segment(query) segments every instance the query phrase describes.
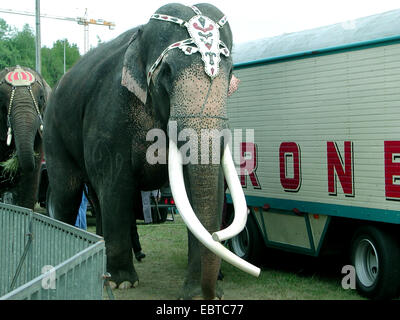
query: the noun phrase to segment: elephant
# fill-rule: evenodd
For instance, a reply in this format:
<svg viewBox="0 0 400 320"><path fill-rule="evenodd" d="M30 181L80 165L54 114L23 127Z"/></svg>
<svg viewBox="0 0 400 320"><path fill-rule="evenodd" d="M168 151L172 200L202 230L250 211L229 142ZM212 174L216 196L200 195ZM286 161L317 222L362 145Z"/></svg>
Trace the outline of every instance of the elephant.
<svg viewBox="0 0 400 320"><path fill-rule="evenodd" d="M30 68L18 66L11 68L6 68L0 71L0 160L1 164L0 171L0 194L5 197L5 194L11 195L11 199L7 201L20 206L33 209L35 204L38 190L39 175L43 151L42 137L43 123L42 117L51 89L42 76Z"/></svg>
<svg viewBox="0 0 400 320"><path fill-rule="evenodd" d="M226 105L232 73L232 34L226 18L220 10L209 4L201 4L191 7L180 4L168 4L158 9L147 23L127 31L116 38L93 49L65 74L53 90L45 115L44 146L51 193L47 206L57 219L73 224L76 217L84 184L88 186L89 197L97 217L97 232L103 236L106 244L107 268L114 286L121 288L135 287L139 279L134 267L130 238L130 225L135 222L135 200L140 192L158 189L169 180L176 205L188 228L188 266L180 298L189 299L200 297L206 299L222 298L223 292L217 281L222 258L244 269L254 269L227 249L219 242L240 232L246 222L247 208L231 156L221 141L216 149L223 151L218 163L201 163L194 150L191 157L196 159L188 164L181 161L183 142L172 139L174 126L176 136L188 128L200 137L202 130L223 130L228 128ZM237 208L234 221L227 229L219 230L223 203L224 174L228 169L230 177L225 176L232 190L236 190ZM156 132L163 132L169 139L164 144L161 133L158 140L149 138ZM227 169L222 164L225 160Z"/></svg>

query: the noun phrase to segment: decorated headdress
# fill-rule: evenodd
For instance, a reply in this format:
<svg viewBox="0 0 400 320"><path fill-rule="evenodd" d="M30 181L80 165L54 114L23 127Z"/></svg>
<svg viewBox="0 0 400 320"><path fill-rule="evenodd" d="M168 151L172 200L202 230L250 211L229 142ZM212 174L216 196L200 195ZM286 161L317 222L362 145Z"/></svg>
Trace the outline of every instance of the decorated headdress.
<svg viewBox="0 0 400 320"><path fill-rule="evenodd" d="M223 27L227 21L226 15L216 22L204 15L196 6L191 6L196 15L187 22L181 19L167 15L161 14L155 14L150 17L153 19L175 23L179 25L187 28L190 38L172 44L162 52L160 56L151 67L147 75L147 82L149 85L152 75L166 54L171 50L177 48L181 49L186 55L191 55L198 52L201 54L205 67L206 74L213 79L219 74L219 64L221 60L220 55L222 54L227 57L231 54L228 48L220 39L220 34L219 29Z"/></svg>
<svg viewBox="0 0 400 320"><path fill-rule="evenodd" d="M31 72L24 69L18 65L17 65L15 69L7 73L4 79L0 83L5 83L9 84L12 88L8 109L7 116L7 124L8 128L7 135L7 145L10 146L12 137L11 116L11 111L13 104L15 93L16 88L21 87L26 87L29 92L31 97L33 101L34 106L39 118L41 123L39 132L43 131L43 121L42 117L40 113L39 106L32 92L31 85L36 82L35 76Z"/></svg>

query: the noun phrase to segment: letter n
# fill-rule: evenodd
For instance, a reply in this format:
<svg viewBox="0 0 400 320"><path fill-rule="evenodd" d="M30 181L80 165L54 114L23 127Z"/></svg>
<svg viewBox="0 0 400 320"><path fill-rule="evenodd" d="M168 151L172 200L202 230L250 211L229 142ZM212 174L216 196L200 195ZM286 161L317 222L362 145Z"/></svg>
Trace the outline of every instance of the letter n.
<svg viewBox="0 0 400 320"><path fill-rule="evenodd" d="M337 183L336 178L338 177L344 193L347 196L354 196L353 177L353 147L351 141L344 141L344 162L342 159L341 155L335 142L327 141L327 160L328 182L328 191L330 195L337 195Z"/></svg>

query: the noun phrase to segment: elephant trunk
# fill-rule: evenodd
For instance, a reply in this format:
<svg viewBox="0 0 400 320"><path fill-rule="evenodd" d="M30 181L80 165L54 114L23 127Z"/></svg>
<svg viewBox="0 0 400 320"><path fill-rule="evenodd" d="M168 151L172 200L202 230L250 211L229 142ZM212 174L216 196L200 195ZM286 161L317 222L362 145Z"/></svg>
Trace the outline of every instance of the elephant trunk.
<svg viewBox="0 0 400 320"><path fill-rule="evenodd" d="M223 179L222 172L219 165L207 164L201 165L195 165L189 164L184 169L184 176L191 194L191 205L199 220L203 227L210 233L216 232L220 229L221 221L221 215L217 213L222 213L223 197ZM216 255L206 247L202 245L200 246L201 266L201 285L204 299L212 299L215 297L216 283L221 261L220 257Z"/></svg>
<svg viewBox="0 0 400 320"><path fill-rule="evenodd" d="M226 106L229 83L227 82L228 74L226 70L220 71L220 75L212 80L206 75L202 64L193 64L180 75L174 83L170 102L171 106L168 131L169 137L168 169L169 173L171 190L179 213L190 231L189 240L193 236L200 242L200 262L196 254L197 244L193 245L189 242L189 261L191 265L190 271L197 274L193 277L198 278L200 269L203 298L210 299L214 298L216 294L216 285L221 258L253 276L260 275L260 269L237 256L222 245L220 241L230 238L238 234L245 227L247 216L247 208L244 196L229 149L222 147L222 141L229 142L225 135L228 127ZM222 211L224 186L224 174L232 196L235 209L234 222L227 228L220 231ZM189 136L189 140L186 144L181 143L186 141ZM193 264L190 260L197 260ZM188 198L186 190L190 193Z"/></svg>
<svg viewBox="0 0 400 320"><path fill-rule="evenodd" d="M17 89L11 111L11 124L20 168L21 168L22 172L28 172L33 171L35 167L34 150L34 140L39 127L38 115L33 104L32 98L27 90L23 90L24 88Z"/></svg>

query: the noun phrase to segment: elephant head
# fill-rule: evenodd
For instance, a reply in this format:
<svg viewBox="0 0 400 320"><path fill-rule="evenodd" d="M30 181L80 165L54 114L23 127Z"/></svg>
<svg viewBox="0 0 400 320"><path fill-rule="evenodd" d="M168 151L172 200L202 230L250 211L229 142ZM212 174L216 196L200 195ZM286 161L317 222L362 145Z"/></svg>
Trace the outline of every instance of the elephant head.
<svg viewBox="0 0 400 320"><path fill-rule="evenodd" d="M0 138L1 150L5 150L2 155L1 161L8 160L3 158L10 155L15 151L17 156L19 172L26 177L32 172L38 169L40 162L40 158L42 151L41 136L43 128L42 123L42 116L48 96L50 92L50 88L43 78L33 70L25 67L15 66L17 67L4 69L0 73ZM23 205L20 201L18 204ZM35 160L35 153L37 156Z"/></svg>
<svg viewBox="0 0 400 320"><path fill-rule="evenodd" d="M169 151L168 164L171 189L178 208L190 231L189 236L189 267L185 291L195 291L191 284L198 280L201 284L203 298L214 298L216 290L215 286L220 266L220 257L248 272L257 276L260 270L237 257L218 242L237 235L245 226L247 215L247 207L229 149L221 138L217 146L213 145L215 136L228 129L228 120L226 107L228 94L232 93L237 82L232 75L232 32L224 14L212 5L204 4L189 7L177 4L171 4L160 8L151 18L147 24L138 29L132 38L125 55L122 73L122 84L137 97L164 126L176 126L176 132L169 130ZM224 186L224 175L232 194L235 207L235 218L231 226L220 231ZM190 131L191 149L182 153L186 140L177 138L183 136ZM190 161L183 161L188 152ZM193 235L202 243L195 241Z"/></svg>

